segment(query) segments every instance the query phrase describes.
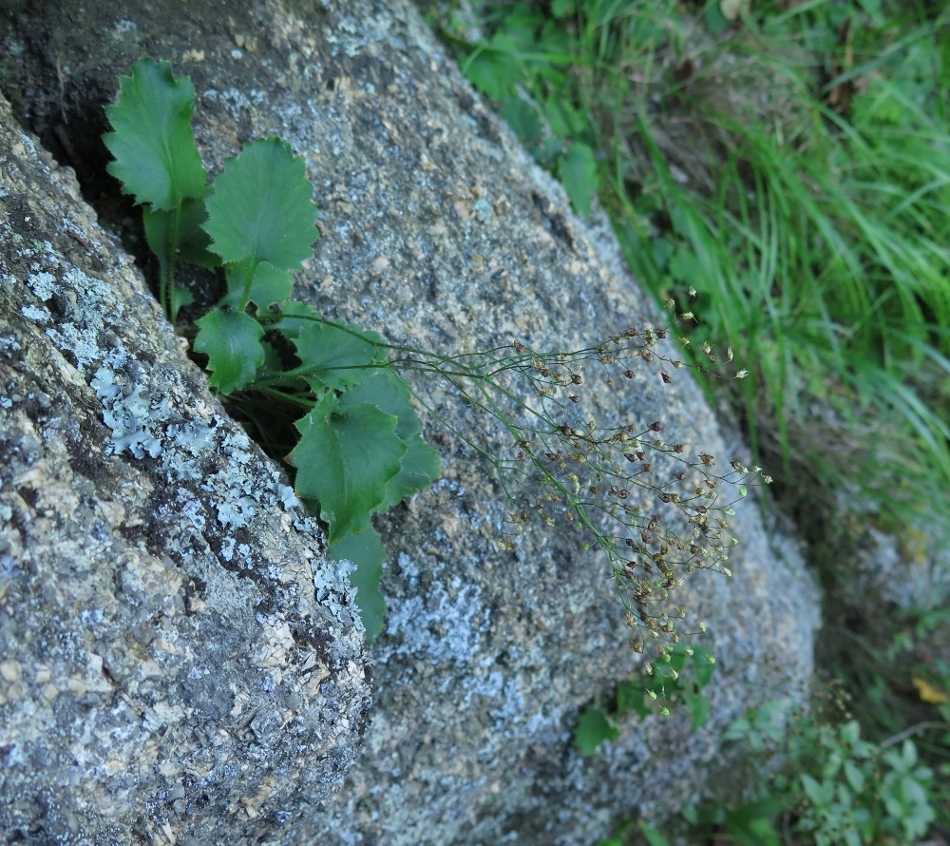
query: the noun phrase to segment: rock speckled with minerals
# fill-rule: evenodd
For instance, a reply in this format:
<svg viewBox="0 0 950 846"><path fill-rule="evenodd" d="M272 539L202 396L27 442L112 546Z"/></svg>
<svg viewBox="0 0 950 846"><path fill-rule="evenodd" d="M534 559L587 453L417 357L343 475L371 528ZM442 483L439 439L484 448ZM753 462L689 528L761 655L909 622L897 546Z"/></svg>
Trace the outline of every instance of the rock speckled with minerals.
<svg viewBox="0 0 950 846"><path fill-rule="evenodd" d="M0 644L0 827L4 840L39 844L256 842L285 826L297 832L315 831L308 809L327 799L358 751L369 704L361 634L354 621L353 593L338 565L325 560L319 528L300 508L287 481L209 395L205 378L186 356L127 254L97 225L70 172L55 166L34 140L17 129L0 97ZM315 578L326 590L316 599Z"/></svg>
<svg viewBox="0 0 950 846"><path fill-rule="evenodd" d="M144 55L172 61L177 74L190 74L198 94L194 133L207 166L215 172L247 142L276 133L306 161L320 215L315 257L297 278L295 296L397 342L453 354L519 341L535 349L588 347L630 326L661 325L661 318L623 268L608 225L592 226L572 216L564 192L542 173L466 82L414 8L401 0L337 2L253 2L238 4L129 0L120 6L65 0L44 12L21 12L1 37L18 58L6 80L22 94L17 114L51 146L81 169L106 160L95 138L106 129L100 108L114 97L117 77ZM325 844L590 844L626 817L671 814L712 785L736 790L738 768L719 737L724 726L763 699L803 697L812 666L812 644L819 617L816 592L790 537L763 525L753 501L739 506L730 530L742 540L729 561L734 577L697 573L681 591L690 620L705 619L719 671L708 689L713 717L704 729L690 734L688 716L623 722L620 737L591 759L580 758L571 741L580 710L605 700L639 665L606 562L571 536L534 521L504 550L507 504L489 465L427 412L426 435L443 456L444 477L379 523L390 555L382 584L389 612L372 652L374 701L364 749L341 791L299 811L308 822L273 830L272 842L306 845L317 828ZM730 457L714 415L685 370L668 386L646 367L636 378L583 402L604 426L657 422L693 456L711 453L726 468ZM451 384L413 373L409 382L432 409L490 453L510 457L516 448L500 424L466 407ZM142 450L151 462L152 438L169 438L126 422L125 410L138 401L133 384L102 374L101 389L118 427L102 430L102 444ZM214 533L235 537L245 530L215 522ZM238 496L233 517L244 519Z"/></svg>

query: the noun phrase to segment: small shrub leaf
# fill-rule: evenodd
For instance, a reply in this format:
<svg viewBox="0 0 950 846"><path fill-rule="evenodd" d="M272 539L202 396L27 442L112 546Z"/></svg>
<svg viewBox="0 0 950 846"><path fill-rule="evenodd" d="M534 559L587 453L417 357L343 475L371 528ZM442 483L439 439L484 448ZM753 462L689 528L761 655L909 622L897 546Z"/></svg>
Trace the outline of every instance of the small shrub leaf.
<svg viewBox="0 0 950 846"><path fill-rule="evenodd" d="M462 63L462 68L465 75L481 92L491 99L499 100L511 93L516 83L522 80L524 75L515 56L518 48L516 42L511 36L504 33L496 33L488 44L481 47Z"/></svg>
<svg viewBox="0 0 950 846"><path fill-rule="evenodd" d="M716 669L716 665L707 660L712 657L711 653L707 648L700 644L695 644L693 648L694 652L692 659L692 678L696 685L701 689L705 687L709 684Z"/></svg>
<svg viewBox="0 0 950 846"><path fill-rule="evenodd" d="M575 731L575 745L582 755L587 756L594 754L603 743L618 737L619 731L604 711L598 708L588 708L580 717L578 725Z"/></svg>
<svg viewBox="0 0 950 846"><path fill-rule="evenodd" d="M302 437L287 459L297 469L296 490L298 496L318 500L322 519L328 524L328 540L331 544L347 536L370 529L370 515L379 509L385 497L387 482L398 473L406 447L395 433L398 419L369 403L347 401L345 393L341 398L328 391L313 410L295 424Z"/></svg>
<svg viewBox="0 0 950 846"><path fill-rule="evenodd" d="M318 234L314 225L317 210L311 200L312 187L306 178L304 161L294 156L289 144L272 137L246 146L239 156L226 161L223 172L215 179L213 194L207 199L208 219L203 226L212 239L211 249L227 264L251 260L255 268L261 261L267 261L280 271L298 269L303 261L312 256L312 245Z"/></svg>
<svg viewBox="0 0 950 846"><path fill-rule="evenodd" d="M688 709L692 718L691 727L691 731L695 731L705 725L709 718L711 711L711 703L708 698L700 694L687 696Z"/></svg>
<svg viewBox="0 0 950 846"><path fill-rule="evenodd" d="M617 687L617 715L622 716L628 711L636 708L638 704L642 705L643 701L644 690L642 686L633 681L620 681Z"/></svg>
<svg viewBox="0 0 950 846"><path fill-rule="evenodd" d="M806 795L813 804L820 807L829 803L832 799L832 792L826 784L820 783L810 775L806 773L801 773L800 780L803 788Z"/></svg>
<svg viewBox="0 0 950 846"><path fill-rule="evenodd" d="M505 98L501 111L502 116L513 130L523 144L529 147L540 142L542 138L543 130L540 118L537 111L523 98L515 94Z"/></svg>
<svg viewBox="0 0 950 846"><path fill-rule="evenodd" d="M558 176L568 194L575 211L582 216L590 213L592 192L597 189L597 165L593 150L585 144L579 142L573 144L559 160L557 166Z"/></svg>
<svg viewBox="0 0 950 846"><path fill-rule="evenodd" d="M185 198L199 199L205 195L206 175L197 150L190 124L196 92L189 78L175 81L170 63L143 59L132 67L130 76L120 78L120 100L105 110L114 131L103 136L103 141L115 159L106 169L122 183L124 193L132 194L139 204L151 204L155 209L170 211L179 207Z"/></svg>
<svg viewBox="0 0 950 846"><path fill-rule="evenodd" d="M260 342L263 332L261 325L251 317L242 313L214 310L198 321L199 331L194 344L195 350L209 356L208 368L212 373L209 383L223 394L227 394L246 386L254 377L257 369L264 361L264 350Z"/></svg>

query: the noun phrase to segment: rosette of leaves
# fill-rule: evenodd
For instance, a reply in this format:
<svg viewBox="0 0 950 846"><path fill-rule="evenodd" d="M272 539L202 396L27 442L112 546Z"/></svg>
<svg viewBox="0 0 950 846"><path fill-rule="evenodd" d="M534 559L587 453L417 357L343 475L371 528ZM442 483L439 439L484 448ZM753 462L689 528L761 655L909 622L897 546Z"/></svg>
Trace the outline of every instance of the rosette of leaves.
<svg viewBox="0 0 950 846"><path fill-rule="evenodd" d="M439 471L438 455L422 440L420 421L411 404L409 390L387 361L385 346L378 334L325 319L310 307L290 301L294 272L312 254L316 213L303 160L294 156L289 144L273 137L248 144L209 185L190 126L196 96L189 78L175 79L170 64L143 58L120 83L120 100L106 110L114 131L103 138L114 159L108 170L143 207L146 240L160 262L160 301L174 323L180 306L188 301L186 290L175 285L175 266L180 259L223 270L227 291L215 308L198 320L194 351L206 356L211 386L223 395L253 390L271 398L277 394L308 410L296 424L299 441L286 459L295 470L296 495L313 505L326 525L331 558L352 560L358 567L353 579L368 640L380 630L385 605L378 589L384 552L370 519L432 483ZM296 355L288 366L270 341L275 335Z"/></svg>

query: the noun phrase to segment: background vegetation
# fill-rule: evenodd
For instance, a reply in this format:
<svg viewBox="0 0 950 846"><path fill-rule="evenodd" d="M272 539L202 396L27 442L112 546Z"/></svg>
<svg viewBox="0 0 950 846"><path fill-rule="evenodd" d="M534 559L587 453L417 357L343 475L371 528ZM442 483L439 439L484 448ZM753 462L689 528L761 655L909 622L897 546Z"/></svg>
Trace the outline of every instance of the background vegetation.
<svg viewBox="0 0 950 846"><path fill-rule="evenodd" d="M891 602L928 561L946 578L950 507L950 11L941 3L886 0L810 0L764 3L753 0L536 0L524 3L446 4L430 15L472 82L492 101L536 159L560 179L580 215L598 207L608 214L634 276L663 303L670 298L704 319L698 330L722 365L750 371L749 379L708 382L711 401L743 423L758 461L775 476L778 502L796 519L826 589L826 629L814 704L786 726L766 707L733 727L728 739L749 745L757 758L786 763L751 795L684 810L688 841L751 844L948 842L950 828L950 647L950 612ZM872 603L854 595L855 567L872 538L896 536L900 560L888 573L888 595ZM631 822L610 842L668 842L658 829ZM584 725L585 750L596 748L596 725ZM616 729L605 719L603 740Z"/></svg>

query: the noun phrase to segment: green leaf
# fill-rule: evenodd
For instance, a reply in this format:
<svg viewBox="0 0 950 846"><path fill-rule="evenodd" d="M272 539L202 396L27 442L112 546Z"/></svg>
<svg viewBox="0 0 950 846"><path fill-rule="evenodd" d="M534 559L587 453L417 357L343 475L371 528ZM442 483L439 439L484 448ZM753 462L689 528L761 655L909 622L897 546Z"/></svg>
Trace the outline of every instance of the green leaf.
<svg viewBox="0 0 950 846"><path fill-rule="evenodd" d="M183 286L175 284L172 289L172 297L173 309L176 313L182 307L193 304L194 297L189 289Z"/></svg>
<svg viewBox="0 0 950 846"><path fill-rule="evenodd" d="M356 566L356 571L350 576L350 581L357 589L356 601L366 633L367 644L371 644L382 628L386 607L385 600L379 589L379 584L383 570L382 565L386 555L379 534L371 528L359 534L350 534L329 545L327 556L333 560L348 560Z"/></svg>
<svg viewBox="0 0 950 846"><path fill-rule="evenodd" d="M673 255L669 265L669 270L672 276L679 282L699 285L705 276L703 267L693 251L688 246L680 246Z"/></svg>
<svg viewBox="0 0 950 846"><path fill-rule="evenodd" d="M581 715L574 735L575 745L582 755L587 756L592 755L605 741L614 739L619 736L619 731L603 710L596 708L589 708Z"/></svg>
<svg viewBox="0 0 950 846"><path fill-rule="evenodd" d="M332 391L323 396L314 409L295 424L302 438L287 460L298 469L295 486L298 497L318 499L322 519L328 524L328 540L331 544L351 533L363 532L370 528L370 516L384 501L388 481L398 473L406 447L395 433L398 419L369 403L347 402L345 393L340 399Z"/></svg>
<svg viewBox="0 0 950 846"><path fill-rule="evenodd" d="M238 157L227 160L223 171L214 181L214 193L207 199L208 219L204 227L212 239L212 249L227 264L250 260L253 267L266 260L279 270L296 270L312 253L312 245L318 235L315 226L316 208L311 200L312 188L306 178L304 160L294 157L289 144L272 137L247 145Z"/></svg>
<svg viewBox="0 0 950 846"><path fill-rule="evenodd" d="M515 94L506 97L502 105L501 114L520 140L526 146L531 146L541 141L543 131L540 117L535 109L523 98Z"/></svg>
<svg viewBox="0 0 950 846"><path fill-rule="evenodd" d="M643 821L639 821L638 825L649 846L671 846L670 841L656 829Z"/></svg>
<svg viewBox="0 0 950 846"><path fill-rule="evenodd" d="M666 268L675 249L673 243L663 237L658 237L651 242L650 247L653 258L656 263L658 269L662 270Z"/></svg>
<svg viewBox="0 0 950 846"><path fill-rule="evenodd" d="M346 395L348 401L372 403L385 412L396 416L398 420L396 434L407 447L399 472L387 483L386 496L379 509L382 513L405 498L428 487L438 476L441 467L438 455L421 437L421 425L418 417L410 402L410 394L404 383L395 373L388 369L376 372L368 377L360 384L348 391Z"/></svg>
<svg viewBox="0 0 950 846"><path fill-rule="evenodd" d="M637 705L643 702L644 691L642 684L632 681L620 681L617 687L617 714L621 716L629 710L635 709Z"/></svg>
<svg viewBox="0 0 950 846"><path fill-rule="evenodd" d="M799 778L806 795L812 803L820 808L830 803L833 798L832 791L832 787L824 783L820 783L809 774L803 772Z"/></svg>
<svg viewBox="0 0 950 846"><path fill-rule="evenodd" d="M206 175L197 150L190 125L195 97L194 87L188 77L175 81L169 62L158 63L145 58L133 66L130 77L120 77L120 101L105 110L114 131L103 136L104 143L114 157L107 170L121 182L125 193L134 195L137 203L148 204L159 210L175 210L185 198L199 199L206 194Z"/></svg>
<svg viewBox="0 0 950 846"><path fill-rule="evenodd" d="M764 800L745 804L729 815L726 823L728 832L739 846L780 846L780 841L777 833L771 823L770 818L781 813L781 805L774 800Z"/></svg>
<svg viewBox="0 0 950 846"><path fill-rule="evenodd" d="M704 15L704 22L708 31L712 35L718 35L730 28L731 22L726 18L721 9L719 2L712 2L706 4Z"/></svg>
<svg viewBox="0 0 950 846"><path fill-rule="evenodd" d="M285 369L282 357L275 347L264 339L261 344L265 354L265 358L262 364L258 369L258 376L263 377L282 374ZM305 392L307 387L301 380L300 388Z"/></svg>
<svg viewBox="0 0 950 846"><path fill-rule="evenodd" d="M180 225L178 250L180 259L207 269L215 269L221 266L220 259L209 250L210 238L201 226L207 218L207 210L204 200L186 200L183 204Z"/></svg>
<svg viewBox="0 0 950 846"><path fill-rule="evenodd" d="M515 85L525 77L516 55L519 48L517 41L509 33L497 32L488 42L484 42L466 59L461 64L463 73L482 93L492 100L500 100L512 91Z"/></svg>
<svg viewBox="0 0 950 846"><path fill-rule="evenodd" d="M568 194L575 211L581 215L587 215L591 207L591 193L597 189L597 165L593 150L587 145L579 142L572 145L558 161L558 176Z"/></svg>
<svg viewBox="0 0 950 846"><path fill-rule="evenodd" d="M692 718L691 731L695 731L699 728L705 725L711 712L711 702L707 697L700 695L691 695L687 697L687 705Z"/></svg>
<svg viewBox="0 0 950 846"><path fill-rule="evenodd" d="M699 643L693 647L694 651L692 658L692 680L701 690L708 685L716 669L716 665L709 660L712 656L710 651Z"/></svg>
<svg viewBox="0 0 950 846"><path fill-rule="evenodd" d="M279 330L287 339L294 340L302 330L318 322L307 318L319 318L320 314L313 306L297 301L290 301L281 309L280 318L273 326Z"/></svg>
<svg viewBox="0 0 950 846"><path fill-rule="evenodd" d="M860 738L860 725L857 720L851 720L842 726L840 730L840 737L845 744L854 745Z"/></svg>
<svg viewBox="0 0 950 846"><path fill-rule="evenodd" d="M178 256L173 255L174 243L175 211L157 210L148 205L143 208L143 221L145 236L150 249L158 258L164 274L167 267L179 256L189 262L208 268L217 268L220 264L219 259L208 251L210 240L200 225L206 218L207 214L203 200L185 200L182 204L178 236Z"/></svg>
<svg viewBox="0 0 950 846"><path fill-rule="evenodd" d="M268 262L264 261L256 264L246 302L254 302L262 310L274 303L283 306L293 292L293 278L289 271L279 270ZM250 260L244 262L228 265L226 272L227 290L219 305L239 309L244 297L247 276Z"/></svg>
<svg viewBox="0 0 950 846"><path fill-rule="evenodd" d="M257 369L264 361L264 350L260 342L263 332L261 325L251 317L242 313L214 310L198 321L199 332L194 343L195 351L209 356L208 369L212 371L209 384L224 394L241 389L254 378Z"/></svg>
<svg viewBox="0 0 950 846"><path fill-rule="evenodd" d="M355 327L342 328L333 325L311 322L298 330L296 337L292 339L303 367L311 368L305 377L317 393L324 388L339 390L359 383L371 375L370 366L381 361L378 349L368 335Z"/></svg>

